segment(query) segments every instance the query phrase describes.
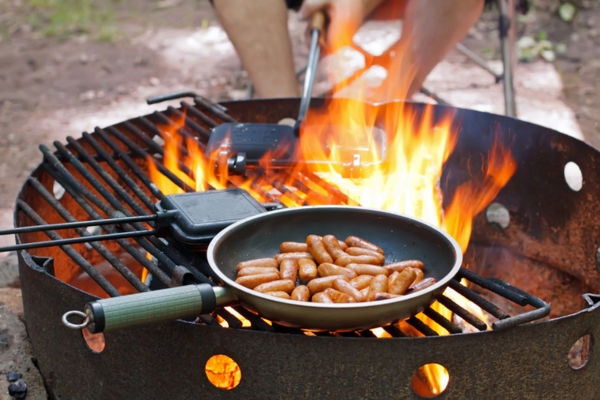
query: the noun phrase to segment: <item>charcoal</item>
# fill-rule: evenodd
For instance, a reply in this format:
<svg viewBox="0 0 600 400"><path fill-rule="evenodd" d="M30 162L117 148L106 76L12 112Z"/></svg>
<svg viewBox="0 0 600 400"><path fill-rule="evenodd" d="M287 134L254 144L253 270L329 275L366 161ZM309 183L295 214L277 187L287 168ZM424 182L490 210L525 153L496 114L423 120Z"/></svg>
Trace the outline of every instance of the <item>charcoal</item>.
<svg viewBox="0 0 600 400"><path fill-rule="evenodd" d="M22 374L14 372L7 372L6 375L8 381L10 382L14 382L22 378Z"/></svg>

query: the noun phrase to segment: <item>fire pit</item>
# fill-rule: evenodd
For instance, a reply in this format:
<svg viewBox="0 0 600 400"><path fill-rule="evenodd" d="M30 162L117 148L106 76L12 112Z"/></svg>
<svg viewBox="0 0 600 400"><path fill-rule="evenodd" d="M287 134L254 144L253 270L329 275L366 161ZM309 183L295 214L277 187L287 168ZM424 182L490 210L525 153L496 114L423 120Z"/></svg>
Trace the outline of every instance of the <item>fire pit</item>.
<svg viewBox="0 0 600 400"><path fill-rule="evenodd" d="M336 396L373 398L435 396L442 398L571 398L593 398L600 380L599 365L591 350L599 330L598 295L600 283L597 261L599 225L595 199L600 197L600 178L595 175L600 155L588 145L551 130L510 118L447 107L403 104L418 119L444 120L450 110L462 128L439 180L447 213L464 183L478 178L492 160L485 156L501 141L519 166L506 185L485 203L494 203L476 215L460 278L475 284L469 289L455 280L450 286L464 302L444 293L438 301L460 319L432 307L405 321L372 330L343 333L312 333L276 325L240 307L221 309L194 319L116 331L95 337L65 328L60 322L63 314L99 297L115 296L196 282L216 284L202 252L153 236L21 251L19 256L26 324L41 371L52 394L57 398L178 397L242 398ZM161 134L175 131L197 145L179 146L183 160L194 147L202 149L213 127L223 122L243 121L275 123L298 109L297 99L241 101L223 104L227 109L195 97L195 102L121 123L69 141L67 146L55 142L56 154L41 145L45 160L28 179L18 197L15 214L16 226L102 219L116 216L153 214L155 200L164 197L164 186L191 192L195 170L188 165L170 166ZM320 203L350 204L356 201L317 174L303 169L288 171L286 179L258 167L247 182L233 175L225 182L208 182L206 189L237 185L259 195L266 208ZM131 232L148 228L143 222L104 227L105 233ZM49 230L51 240L94 234L82 229L59 234ZM47 239L44 233L25 233L17 237L19 244ZM565 168L583 174L583 186L565 179ZM167 178L166 186L150 179L148 171ZM546 301L552 308L549 320L527 324L547 314ZM221 363L218 355L230 357L234 362ZM446 381L438 384L429 374L436 374ZM485 311L476 316L470 305ZM577 341L581 351L569 351ZM398 107L386 103L373 108Z"/></svg>

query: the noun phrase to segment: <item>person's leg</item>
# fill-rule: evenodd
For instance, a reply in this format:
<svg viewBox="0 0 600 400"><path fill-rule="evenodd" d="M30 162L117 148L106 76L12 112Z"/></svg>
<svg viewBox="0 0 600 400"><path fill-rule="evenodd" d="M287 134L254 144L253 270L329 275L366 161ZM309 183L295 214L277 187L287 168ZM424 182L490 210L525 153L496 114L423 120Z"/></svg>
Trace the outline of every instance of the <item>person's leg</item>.
<svg viewBox="0 0 600 400"><path fill-rule="evenodd" d="M214 0L214 6L218 17L224 29L227 33L237 52L254 85L257 97L295 97L299 95L297 79L295 75L290 38L287 26L288 16L287 6L285 0Z"/></svg>
<svg viewBox="0 0 600 400"><path fill-rule="evenodd" d="M481 16L484 5L484 0L409 0L405 10L402 37L396 47L395 56L378 100L390 100L396 98L404 98L409 99L414 93L418 92L426 78L433 69L458 42L464 38L468 31Z"/></svg>

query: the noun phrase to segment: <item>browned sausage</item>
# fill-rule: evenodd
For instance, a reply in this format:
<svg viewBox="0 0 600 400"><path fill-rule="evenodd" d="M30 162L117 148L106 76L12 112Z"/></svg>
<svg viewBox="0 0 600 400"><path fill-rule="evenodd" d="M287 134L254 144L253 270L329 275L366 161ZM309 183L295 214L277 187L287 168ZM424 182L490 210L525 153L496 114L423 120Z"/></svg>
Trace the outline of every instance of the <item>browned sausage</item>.
<svg viewBox="0 0 600 400"><path fill-rule="evenodd" d="M310 259L298 259L297 262L299 266L299 270L298 274L301 282L307 282L317 277L317 267L314 261Z"/></svg>
<svg viewBox="0 0 600 400"><path fill-rule="evenodd" d="M380 293L387 292L388 281L388 277L384 275L378 275L374 277L369 286L369 289L366 297L366 301L373 301L375 298L375 294Z"/></svg>
<svg viewBox="0 0 600 400"><path fill-rule="evenodd" d="M311 253L307 252L291 252L289 253L283 253L275 255L275 258L278 264L282 262L285 259L292 259L296 260L304 258L310 259L314 259Z"/></svg>
<svg viewBox="0 0 600 400"><path fill-rule="evenodd" d="M312 296L312 302L327 303L333 303L332 299L326 294L324 292L320 292L315 294Z"/></svg>
<svg viewBox="0 0 600 400"><path fill-rule="evenodd" d="M383 254L384 254L384 252L381 248L376 245L361 238L356 236L349 236L349 237L345 239L345 243L350 247L359 247L378 252L378 253Z"/></svg>
<svg viewBox="0 0 600 400"><path fill-rule="evenodd" d="M416 272L416 277L415 279L410 286L410 287L414 286L420 282L424 279L424 274L423 270L415 268L412 269Z"/></svg>
<svg viewBox="0 0 600 400"><path fill-rule="evenodd" d="M382 265L385 261L385 256L377 252L370 250L358 247L350 247L345 251L348 255L355 256L366 255L376 257L379 261L378 265Z"/></svg>
<svg viewBox="0 0 600 400"><path fill-rule="evenodd" d="M396 271L400 272L404 269L409 267L414 268L423 269L424 264L421 261L417 260L406 260L402 261L386 265L383 266L390 271L390 273Z"/></svg>
<svg viewBox="0 0 600 400"><path fill-rule="evenodd" d="M389 276L388 281L388 292L392 294L403 295L412 283L416 277L416 273L414 269L410 268L407 268L400 272L396 271Z"/></svg>
<svg viewBox="0 0 600 400"><path fill-rule="evenodd" d="M293 300L308 302L310 298L310 292L307 286L302 285L299 285L292 291L291 298Z"/></svg>
<svg viewBox="0 0 600 400"><path fill-rule="evenodd" d="M358 264L352 263L345 266L345 268L354 271L358 275L369 275L373 276L380 275L384 275L388 276L389 273L387 269L376 265L364 264Z"/></svg>
<svg viewBox="0 0 600 400"><path fill-rule="evenodd" d="M358 302L362 302L364 299L364 297L358 289L357 289L348 282L340 279L334 281L332 287L337 290L343 293L347 294L351 296Z"/></svg>
<svg viewBox="0 0 600 400"><path fill-rule="evenodd" d="M328 295L334 303L354 303L357 301L353 297L345 293L343 293L339 291L332 288L328 288L323 292Z"/></svg>
<svg viewBox="0 0 600 400"><path fill-rule="evenodd" d="M345 276L339 275L329 276L325 277L312 279L307 285L312 295L316 293L321 292L328 288L332 287L334 281L337 279L349 280Z"/></svg>
<svg viewBox="0 0 600 400"><path fill-rule="evenodd" d="M272 258L263 258L261 259L257 259L245 261L238 263L237 267L238 271L244 268L249 267L266 267L277 268L279 263L276 259Z"/></svg>
<svg viewBox="0 0 600 400"><path fill-rule="evenodd" d="M345 252L348 247L348 246L344 241L338 240L339 247Z"/></svg>
<svg viewBox="0 0 600 400"><path fill-rule="evenodd" d="M306 243L296 242L284 242L280 244L280 253L301 252L308 252L308 247Z"/></svg>
<svg viewBox="0 0 600 400"><path fill-rule="evenodd" d="M289 299L291 298L289 294L284 291L273 291L269 292L264 292L264 294L271 296L272 296L285 299Z"/></svg>
<svg viewBox="0 0 600 400"><path fill-rule="evenodd" d="M255 287L254 290L260 292L265 293L263 292L283 291L289 294L294 290L295 286L295 282L288 279L281 279L275 280L270 282L264 283Z"/></svg>
<svg viewBox="0 0 600 400"><path fill-rule="evenodd" d="M329 263L321 263L317 269L319 277L323 277L335 275L342 275L350 279L356 278L357 274L352 270Z"/></svg>
<svg viewBox="0 0 600 400"><path fill-rule="evenodd" d="M299 268L297 261L292 259L287 259L281 261L280 268L280 279L289 279L295 283L297 276Z"/></svg>
<svg viewBox="0 0 600 400"><path fill-rule="evenodd" d="M339 258L335 260L335 264L341 266L345 266L351 263L359 264L363 264L380 265L382 264L378 258L364 255L360 256L353 256L347 255Z"/></svg>
<svg viewBox="0 0 600 400"><path fill-rule="evenodd" d="M354 287L359 290L361 290L368 287L370 283L373 278L373 276L367 275L360 275L350 281L350 284Z"/></svg>
<svg viewBox="0 0 600 400"><path fill-rule="evenodd" d="M322 241L324 245L326 250L334 260L346 254L339 245L339 241L335 236L331 235L325 235Z"/></svg>
<svg viewBox="0 0 600 400"><path fill-rule="evenodd" d="M274 273L278 273L280 272L276 269L278 268L264 267L247 267L238 271L237 277L238 276L239 277L252 275L261 274L271 273L276 272Z"/></svg>
<svg viewBox="0 0 600 400"><path fill-rule="evenodd" d="M332 263L333 261L332 257L329 254L324 246L322 238L316 235L309 235L306 240L308 247L309 252L314 258L318 264L327 263Z"/></svg>
<svg viewBox="0 0 600 400"><path fill-rule="evenodd" d="M235 282L239 284L248 288L253 289L259 285L268 282L274 281L279 279L279 273L275 272L274 273L262 274L253 275L238 277Z"/></svg>
<svg viewBox="0 0 600 400"><path fill-rule="evenodd" d="M374 301L384 300L394 298L402 297L402 296L389 293L377 293L375 296Z"/></svg>
<svg viewBox="0 0 600 400"><path fill-rule="evenodd" d="M437 283L436 279L432 277L430 277L424 279L420 282L414 286L409 288L407 291L407 294L416 292L420 290L424 289Z"/></svg>

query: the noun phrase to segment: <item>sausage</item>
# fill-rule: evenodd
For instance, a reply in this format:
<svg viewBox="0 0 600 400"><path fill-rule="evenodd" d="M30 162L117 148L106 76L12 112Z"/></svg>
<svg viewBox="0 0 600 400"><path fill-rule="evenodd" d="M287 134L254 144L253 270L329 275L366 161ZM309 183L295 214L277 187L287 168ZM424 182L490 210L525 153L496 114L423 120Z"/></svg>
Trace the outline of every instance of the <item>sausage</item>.
<svg viewBox="0 0 600 400"><path fill-rule="evenodd" d="M360 275L350 281L350 284L354 287L359 290L361 290L368 287L370 283L373 278L373 276L367 275Z"/></svg>
<svg viewBox="0 0 600 400"><path fill-rule="evenodd" d="M260 258L262 259L257 259L245 261L238 263L237 268L238 271L244 268L249 267L266 267L277 268L279 263L275 258Z"/></svg>
<svg viewBox="0 0 600 400"><path fill-rule="evenodd" d="M423 269L424 265L421 261L417 260L406 260L402 261L386 265L383 266L390 271L390 273L396 271L400 272L404 269L409 267L414 268Z"/></svg>
<svg viewBox="0 0 600 400"><path fill-rule="evenodd" d="M354 256L367 255L375 257L380 261L377 265L382 265L385 261L385 256L377 252L370 250L358 247L349 247L345 252L349 255Z"/></svg>
<svg viewBox="0 0 600 400"><path fill-rule="evenodd" d="M423 280L424 278L424 274L423 270L415 268L412 269L416 272L416 277L415 279L410 286L411 287L417 284Z"/></svg>
<svg viewBox="0 0 600 400"><path fill-rule="evenodd" d="M288 279L281 279L261 284L255 287L254 290L260 292L264 293L266 292L283 291L289 294L294 290L295 286L295 282Z"/></svg>
<svg viewBox="0 0 600 400"><path fill-rule="evenodd" d="M328 263L321 263L317 269L319 277L323 277L335 275L342 275L350 279L357 277L357 273L349 269L338 266L334 264Z"/></svg>
<svg viewBox="0 0 600 400"><path fill-rule="evenodd" d="M348 280L348 278L342 275L334 275L330 276L312 279L307 285L312 295L316 293L321 292L328 288L332 287L333 281L339 279Z"/></svg>
<svg viewBox="0 0 600 400"><path fill-rule="evenodd" d="M283 253L275 255L275 259L279 265L284 259L292 259L296 260L304 258L311 259L312 261L313 257L312 254L308 252L291 252L289 253Z"/></svg>
<svg viewBox="0 0 600 400"><path fill-rule="evenodd" d="M329 288L322 292L329 296L334 303L354 303L356 302L355 298L345 293L343 293L339 291L332 288Z"/></svg>
<svg viewBox="0 0 600 400"><path fill-rule="evenodd" d="M264 294L276 297L285 299L289 299L291 298L289 294L284 291L272 291L270 292L265 292Z"/></svg>
<svg viewBox="0 0 600 400"><path fill-rule="evenodd" d="M348 246L344 241L338 240L339 247L344 251L346 251L348 247Z"/></svg>
<svg viewBox="0 0 600 400"><path fill-rule="evenodd" d="M280 279L289 279L295 283L297 276L299 268L297 261L292 259L286 259L281 261L280 268Z"/></svg>
<svg viewBox="0 0 600 400"><path fill-rule="evenodd" d="M396 271L389 276L388 281L388 292L392 294L399 295L403 295L412 283L416 277L416 273L414 269L410 268L407 268L400 272Z"/></svg>
<svg viewBox="0 0 600 400"><path fill-rule="evenodd" d="M325 235L322 240L326 250L334 260L346 254L339 245L339 241L335 236L331 235Z"/></svg>
<svg viewBox="0 0 600 400"><path fill-rule="evenodd" d="M365 299L364 301L366 301L366 297L367 297L369 289L368 285L367 287L364 288L360 290L361 294L363 295L363 299Z"/></svg>
<svg viewBox="0 0 600 400"><path fill-rule="evenodd" d="M359 256L353 256L347 255L339 258L335 260L335 264L341 266L345 266L351 263L359 264L363 264L380 265L383 263L376 257L363 255Z"/></svg>
<svg viewBox="0 0 600 400"><path fill-rule="evenodd" d="M299 285L292 291L291 298L293 300L308 302L310 298L310 292L307 286L302 285Z"/></svg>
<svg viewBox="0 0 600 400"><path fill-rule="evenodd" d="M332 288L340 292L347 294L351 296L358 302L362 302L364 299L364 297L358 289L353 286L348 282L341 279L337 279L332 283Z"/></svg>
<svg viewBox="0 0 600 400"><path fill-rule="evenodd" d="M306 243L296 242L284 242L280 244L280 253L301 252L308 252L308 247Z"/></svg>
<svg viewBox="0 0 600 400"><path fill-rule="evenodd" d="M356 236L350 236L345 239L345 243L347 244L349 248L352 247L359 247L374 251L381 254L384 254L384 252L381 248L376 245L361 238Z"/></svg>
<svg viewBox="0 0 600 400"><path fill-rule="evenodd" d="M374 301L385 300L393 298L403 297L402 296L389 293L377 293L375 296Z"/></svg>
<svg viewBox="0 0 600 400"><path fill-rule="evenodd" d="M389 273L387 269L376 265L364 264L358 264L353 263L346 265L346 269L354 271L358 275L372 275L370 276L383 275L388 276Z"/></svg>
<svg viewBox="0 0 600 400"><path fill-rule="evenodd" d="M298 262L299 268L298 274L301 282L307 282L317 277L317 267L314 261L310 259L300 259L296 261Z"/></svg>
<svg viewBox="0 0 600 400"><path fill-rule="evenodd" d="M275 272L274 273L262 274L253 275L238 277L235 282L239 284L248 288L253 289L258 286L258 285L277 280L280 278L279 273Z"/></svg>
<svg viewBox="0 0 600 400"><path fill-rule="evenodd" d="M370 283L368 291L366 298L366 301L373 301L375 298L375 294L380 293L387 292L388 287L388 277L384 275L376 275Z"/></svg>
<svg viewBox="0 0 600 400"><path fill-rule="evenodd" d="M264 267L247 267L238 271L237 276L239 277L252 275L261 274L271 273L276 272L274 273L278 273L280 272L276 269L278 268Z"/></svg>
<svg viewBox="0 0 600 400"><path fill-rule="evenodd" d="M311 300L313 301L311 302L328 303L333 303L332 299L326 294L324 292L320 292L313 295Z"/></svg>
<svg viewBox="0 0 600 400"><path fill-rule="evenodd" d="M317 264L328 263L333 263L333 260L325 248L322 238L316 235L309 235L306 240L307 246L308 244L308 249L309 253L313 256Z"/></svg>
<svg viewBox="0 0 600 400"><path fill-rule="evenodd" d="M407 295L409 293L413 293L426 288L433 285L437 282L435 278L431 277L424 279L420 282L414 286L409 288L407 291Z"/></svg>

